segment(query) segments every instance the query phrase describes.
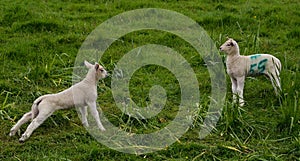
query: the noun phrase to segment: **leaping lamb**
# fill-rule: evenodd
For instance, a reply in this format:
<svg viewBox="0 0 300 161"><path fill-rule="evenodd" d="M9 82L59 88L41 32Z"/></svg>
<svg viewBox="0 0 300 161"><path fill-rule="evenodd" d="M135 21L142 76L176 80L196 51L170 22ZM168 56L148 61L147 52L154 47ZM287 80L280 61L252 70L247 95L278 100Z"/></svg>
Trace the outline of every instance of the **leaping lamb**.
<svg viewBox="0 0 300 161"><path fill-rule="evenodd" d="M258 54L245 56L241 55L240 56L239 47L236 41L232 38L228 38L228 40L220 47L220 51L225 52L227 56L226 61L227 72L230 77L232 85L233 101L235 102L239 101L239 105L242 106L244 105L243 92L244 84L246 76L255 76L263 74L267 76L271 81L277 95L279 94L277 89L281 90L280 79L281 63L279 59L269 54ZM237 96L238 98L240 100L237 100Z"/></svg>
<svg viewBox="0 0 300 161"><path fill-rule="evenodd" d="M18 141L23 142L29 138L33 131L37 128L55 111L61 109L68 109L72 107L80 107L80 110L82 118L82 122L85 127L89 126L87 119L87 106L89 106L90 111L97 124L98 128L103 131L106 131L100 120L96 105L97 93L97 84L98 80L107 76L107 72L102 66L97 63L93 65L86 61L84 63L89 70L85 78L80 82L61 92L54 94L49 94L41 96L35 100L30 111L24 114L23 116L12 128L9 135L14 136L16 132L20 129L21 125L31 120L32 118L32 122L29 125L24 133ZM76 98L73 97L76 95Z"/></svg>

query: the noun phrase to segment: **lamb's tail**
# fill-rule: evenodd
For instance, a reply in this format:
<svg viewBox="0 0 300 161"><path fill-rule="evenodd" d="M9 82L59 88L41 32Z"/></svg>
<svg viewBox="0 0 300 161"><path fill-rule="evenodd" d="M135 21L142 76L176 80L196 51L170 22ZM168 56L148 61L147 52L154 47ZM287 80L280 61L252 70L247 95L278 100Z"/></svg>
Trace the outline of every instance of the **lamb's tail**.
<svg viewBox="0 0 300 161"><path fill-rule="evenodd" d="M38 106L43 100L45 97L46 96L42 96L38 98L33 102L33 104L31 108L32 115L32 119L34 119L38 114L39 113Z"/></svg>
<svg viewBox="0 0 300 161"><path fill-rule="evenodd" d="M282 67L281 63L279 59L277 59L276 61L275 59L276 73L278 75L279 75L282 69Z"/></svg>
<svg viewBox="0 0 300 161"><path fill-rule="evenodd" d="M275 89L277 88L281 91L280 75L281 69L282 71L282 66L280 60L278 58L274 58L272 59L274 66L275 64L275 73L272 74L272 77L274 78L270 78L276 81L276 87L274 87L276 92L277 90ZM275 93L279 94L277 92Z"/></svg>
<svg viewBox="0 0 300 161"><path fill-rule="evenodd" d="M275 66L276 76L280 76L279 75L282 69L282 67L281 63L279 59L275 57L272 58L273 63Z"/></svg>

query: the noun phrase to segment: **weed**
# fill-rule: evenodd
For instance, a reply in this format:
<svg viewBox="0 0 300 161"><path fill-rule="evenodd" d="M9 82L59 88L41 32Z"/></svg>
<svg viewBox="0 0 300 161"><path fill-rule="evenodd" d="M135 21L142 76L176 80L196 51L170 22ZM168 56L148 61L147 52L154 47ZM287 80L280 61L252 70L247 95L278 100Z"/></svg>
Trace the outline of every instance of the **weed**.
<svg viewBox="0 0 300 161"><path fill-rule="evenodd" d="M12 116L9 115L9 108L13 108L14 107L14 103L8 103L7 100L11 93L11 92L6 91L2 91L0 95L4 95L5 93L5 98L1 106L0 111L0 117L2 120L6 119L12 121L15 119L10 117Z"/></svg>

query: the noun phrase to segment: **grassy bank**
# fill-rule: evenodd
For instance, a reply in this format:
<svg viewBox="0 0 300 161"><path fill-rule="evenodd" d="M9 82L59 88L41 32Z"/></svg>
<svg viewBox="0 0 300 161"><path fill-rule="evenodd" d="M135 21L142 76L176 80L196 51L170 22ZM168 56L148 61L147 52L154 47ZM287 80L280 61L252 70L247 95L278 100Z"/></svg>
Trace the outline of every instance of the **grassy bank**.
<svg viewBox="0 0 300 161"><path fill-rule="evenodd" d="M31 1L18 1L2 0L0 11L0 125L0 160L139 160L143 159L158 160L300 160L300 105L299 100L300 78L299 74L300 56L300 13L298 0L274 1L244 0L239 2L210 0L192 1L126 1ZM33 133L32 137L23 144L19 144L17 136L10 138L8 134L11 127L23 114L29 110L33 101L40 95L58 92L72 85L72 72L77 53L81 45L89 34L100 24L106 20L120 13L139 8L162 8L179 12L191 18L204 28L218 47L226 40L226 35L235 38L239 43L242 54L247 55L255 53L269 53L279 58L283 65L281 79L283 91L280 98L276 97L271 84L265 77L251 78L246 78L245 93L246 105L242 108L238 107L231 103L230 81L227 77L227 98L221 117L216 127L210 135L203 139L199 139L198 133L209 102L210 90L210 83L209 74L203 60L189 44L177 36L163 31L144 30L127 34L114 43L104 55L101 61L111 74L114 69L115 65L122 56L134 48L147 44L158 44L167 46L175 50L185 58L195 72L198 80L201 97L201 110L195 118L192 128L175 143L161 151L143 155L135 155L122 153L111 149L97 142L83 127L75 110L63 111L58 111ZM130 82L130 87L132 98L138 105L145 106L149 101L148 93L151 87L159 83L166 91L168 98L164 110L157 116L145 121L135 119L123 114L115 105L110 88L110 77L99 82L99 104L106 117L115 125L127 131L142 133L152 132L167 125L176 115L179 106L180 88L173 74L160 66L151 65L140 69L135 72ZM22 126L21 133L25 130L27 126Z"/></svg>

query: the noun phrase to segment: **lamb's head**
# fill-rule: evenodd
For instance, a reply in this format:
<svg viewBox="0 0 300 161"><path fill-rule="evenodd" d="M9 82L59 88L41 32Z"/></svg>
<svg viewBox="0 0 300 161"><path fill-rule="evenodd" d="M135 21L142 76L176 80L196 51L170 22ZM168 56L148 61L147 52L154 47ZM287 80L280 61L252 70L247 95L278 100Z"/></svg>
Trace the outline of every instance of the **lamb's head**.
<svg viewBox="0 0 300 161"><path fill-rule="evenodd" d="M107 73L108 74L106 70L100 65L97 63L96 63L93 65L86 61L84 61L85 66L89 69L87 76L87 77L91 77L95 79L97 81L102 78L103 78L107 77Z"/></svg>
<svg viewBox="0 0 300 161"><path fill-rule="evenodd" d="M228 38L226 42L222 45L221 44L220 51L224 52L229 55L239 54L239 47L237 43L234 39L230 38Z"/></svg>

